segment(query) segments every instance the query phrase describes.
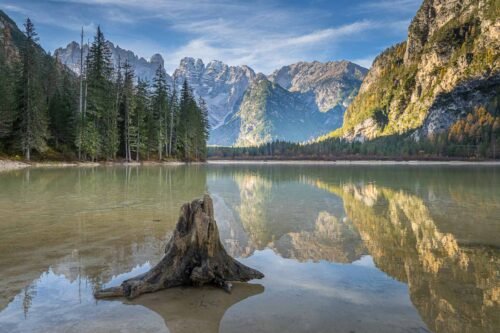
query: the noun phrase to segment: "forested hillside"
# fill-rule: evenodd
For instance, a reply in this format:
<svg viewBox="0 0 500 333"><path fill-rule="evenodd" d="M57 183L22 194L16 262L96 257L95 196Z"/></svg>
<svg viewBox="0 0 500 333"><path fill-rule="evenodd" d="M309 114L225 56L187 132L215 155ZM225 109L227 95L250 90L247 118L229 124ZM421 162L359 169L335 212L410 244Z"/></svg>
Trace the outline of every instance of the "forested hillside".
<svg viewBox="0 0 500 333"><path fill-rule="evenodd" d="M0 11L0 153L4 155L38 159L121 160L162 159L205 160L209 126L206 106L203 100L196 100L187 82L182 85L181 91L172 90L167 84L165 71L160 66L152 82L136 80L134 69L126 60L114 67L108 43L99 27L85 59L82 54L80 77L76 75L61 63L59 59L48 54L41 48L34 24L27 18L22 32L10 18Z"/></svg>

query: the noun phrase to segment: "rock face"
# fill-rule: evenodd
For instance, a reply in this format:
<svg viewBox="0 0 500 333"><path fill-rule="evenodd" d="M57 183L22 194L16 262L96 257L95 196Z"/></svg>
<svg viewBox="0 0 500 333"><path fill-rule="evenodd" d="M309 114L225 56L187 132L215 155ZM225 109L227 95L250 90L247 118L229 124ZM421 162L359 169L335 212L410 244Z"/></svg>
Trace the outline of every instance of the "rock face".
<svg viewBox="0 0 500 333"><path fill-rule="evenodd" d="M500 66L499 52L500 44L500 25L495 18L495 0L467 0L458 2L451 0L425 0L409 27L408 40L388 49L378 56L363 82L358 95L346 111L343 129L331 135L341 135L350 140L363 140L392 134L414 133L415 138L431 135L447 129L452 123L480 105L486 106L490 111L497 107L498 85Z"/></svg>
<svg viewBox="0 0 500 333"><path fill-rule="evenodd" d="M325 63L315 62L301 62L283 67L270 75L269 80L292 92L297 92L306 93L310 92L314 93L316 105L321 112L327 112L337 107L345 109L350 104L357 93L364 77L368 70L356 64L346 61L334 61Z"/></svg>
<svg viewBox="0 0 500 333"><path fill-rule="evenodd" d="M149 61L136 55L131 51L123 49L119 46L108 41L108 46L112 54L113 65L117 68L120 61L123 63L126 59L134 67L136 78L145 79L150 81L154 78L156 70L161 66L164 67L164 60L160 54L153 55ZM59 48L54 51L54 53L60 60L64 64L77 74L80 75L80 46L78 42L73 41L64 48ZM89 51L88 45L84 45L83 50L84 61ZM171 78L167 74L167 79L171 84Z"/></svg>
<svg viewBox="0 0 500 333"><path fill-rule="evenodd" d="M17 26L1 9L0 12L0 45L2 53L2 56L4 56L7 63L11 63L19 58L19 47L23 37L22 33Z"/></svg>
<svg viewBox="0 0 500 333"><path fill-rule="evenodd" d="M209 111L209 121L213 130L224 124L227 116L237 111L244 94L250 83L254 81L257 75L252 69L247 66L229 66L219 61L214 60L205 65L201 59L196 59L187 57L182 59L178 68L174 71L173 78L177 87L180 88L184 80L188 81L196 96L203 98L207 104Z"/></svg>

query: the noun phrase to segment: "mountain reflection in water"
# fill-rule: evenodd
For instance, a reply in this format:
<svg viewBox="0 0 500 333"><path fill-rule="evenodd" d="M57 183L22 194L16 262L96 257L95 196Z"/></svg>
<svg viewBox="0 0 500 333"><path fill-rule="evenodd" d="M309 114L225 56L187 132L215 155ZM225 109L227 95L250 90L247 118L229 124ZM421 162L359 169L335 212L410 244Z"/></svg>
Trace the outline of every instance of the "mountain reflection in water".
<svg viewBox="0 0 500 333"><path fill-rule="evenodd" d="M409 167L245 166L197 165L168 167L103 167L88 169L33 169L0 174L0 295L0 332L101 332L105 331L154 332L275 332L333 332L496 332L500 330L500 239L500 180L495 167ZM132 302L121 300L95 302L91 292L105 284L115 284L127 277L145 270L162 256L165 244L176 222L180 205L208 191L212 195L222 242L229 253L267 275L259 284L238 284L231 296L212 288L178 288L144 296Z"/></svg>

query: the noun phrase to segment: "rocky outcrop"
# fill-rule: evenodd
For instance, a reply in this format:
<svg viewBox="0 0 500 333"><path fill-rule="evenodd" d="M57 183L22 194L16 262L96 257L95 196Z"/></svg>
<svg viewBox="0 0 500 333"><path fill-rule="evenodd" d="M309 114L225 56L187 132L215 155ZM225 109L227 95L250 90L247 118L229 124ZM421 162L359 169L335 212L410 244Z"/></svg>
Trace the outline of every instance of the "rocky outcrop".
<svg viewBox="0 0 500 333"><path fill-rule="evenodd" d="M14 22L0 9L0 46L3 58L5 56L5 61L9 64L18 59L19 55L19 44L22 39L22 33Z"/></svg>
<svg viewBox="0 0 500 333"><path fill-rule="evenodd" d="M409 27L408 40L385 51L378 57L364 80L359 93L345 113L343 129L331 135L341 135L350 140L359 140L370 139L380 136L415 132L415 138L426 136L445 130L455 121L481 104L491 110L496 107L495 88L498 84L500 61L498 50L500 46L500 25L495 18L494 0L465 1L443 0L425 0ZM375 128L357 125L364 123L370 118L376 124Z"/></svg>

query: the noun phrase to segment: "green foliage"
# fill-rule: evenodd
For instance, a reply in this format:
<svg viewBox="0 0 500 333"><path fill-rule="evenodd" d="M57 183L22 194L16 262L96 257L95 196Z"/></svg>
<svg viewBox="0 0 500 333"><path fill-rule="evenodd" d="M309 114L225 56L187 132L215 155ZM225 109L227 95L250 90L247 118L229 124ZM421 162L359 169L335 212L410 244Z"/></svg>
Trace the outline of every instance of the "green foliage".
<svg viewBox="0 0 500 333"><path fill-rule="evenodd" d="M134 97L135 101L133 113L131 114L130 135L130 141L131 151L135 153L136 161L139 161L141 153L143 156L146 152L146 144L148 141L149 134L147 130L147 116L150 109L149 92L148 93L149 86L147 82L139 79L136 89L136 92Z"/></svg>
<svg viewBox="0 0 500 333"><path fill-rule="evenodd" d="M187 81L184 81L182 88L179 109L179 117L177 131L177 150L181 158L187 161L204 159L206 155L206 143L208 139L208 133L209 127L206 106L203 100L200 100L200 105L197 104Z"/></svg>
<svg viewBox="0 0 500 333"><path fill-rule="evenodd" d="M375 60L376 65L380 67L380 72L376 81L366 90L360 93L354 100L345 116L343 130L344 132L352 130L356 125L361 123L368 118L375 118L377 122L381 124L381 131L388 123L388 114L392 102L397 101L399 110L405 110L412 91L415 85L415 77L417 69L415 65L404 66L404 56L406 48L406 43L402 43L388 49Z"/></svg>
<svg viewBox="0 0 500 333"><path fill-rule="evenodd" d="M113 83L113 69L111 59L111 53L100 27L98 27L94 40L89 49L89 53L87 59L87 75L88 95L86 96L88 107L85 122L93 122L99 134L98 138L96 138L99 142L93 143L92 146L99 146L99 156L94 156L89 152L83 151L94 158L104 158L109 160L115 158L119 147L118 114L118 105L120 98L121 81L117 81L116 87Z"/></svg>
<svg viewBox="0 0 500 333"><path fill-rule="evenodd" d="M37 52L38 38L33 24L28 17L24 25L25 29L25 39L21 50L21 60L18 75L16 100L17 106L16 133L16 142L27 160L31 160L31 154L33 150L40 152L47 150L48 128L47 105L44 96L42 81L41 60L38 56Z"/></svg>

